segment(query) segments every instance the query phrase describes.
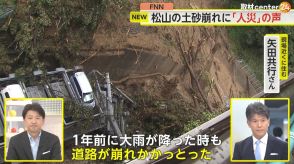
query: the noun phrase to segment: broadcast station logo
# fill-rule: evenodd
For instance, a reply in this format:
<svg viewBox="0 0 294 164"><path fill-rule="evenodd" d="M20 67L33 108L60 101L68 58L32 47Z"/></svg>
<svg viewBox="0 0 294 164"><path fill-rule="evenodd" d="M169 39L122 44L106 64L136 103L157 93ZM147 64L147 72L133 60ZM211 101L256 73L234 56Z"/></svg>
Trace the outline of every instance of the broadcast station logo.
<svg viewBox="0 0 294 164"><path fill-rule="evenodd" d="M273 5L269 4L265 5L256 5L252 3L246 4L248 3L241 3L240 5L242 10L280 10L282 12L286 13L290 11L291 9L291 4L289 2L285 1L284 1L279 4L281 5Z"/></svg>
<svg viewBox="0 0 294 164"><path fill-rule="evenodd" d="M286 13L290 11L291 9L291 4L289 2L285 1L283 3L282 1L280 5L279 6L279 10Z"/></svg>

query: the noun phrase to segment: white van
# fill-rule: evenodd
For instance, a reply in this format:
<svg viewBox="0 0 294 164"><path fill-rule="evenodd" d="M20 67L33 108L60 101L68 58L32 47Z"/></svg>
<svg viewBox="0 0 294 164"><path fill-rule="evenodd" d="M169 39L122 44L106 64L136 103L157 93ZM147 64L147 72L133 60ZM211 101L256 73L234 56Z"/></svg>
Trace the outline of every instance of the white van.
<svg viewBox="0 0 294 164"><path fill-rule="evenodd" d="M89 81L87 77L84 72L75 72L70 78L71 83L78 97L82 100L83 104L89 107L95 108L95 103L93 91Z"/></svg>
<svg viewBox="0 0 294 164"><path fill-rule="evenodd" d="M25 98L25 95L20 85L18 84L10 84L12 85L8 85L3 89L1 91L1 98L4 103L4 98Z"/></svg>

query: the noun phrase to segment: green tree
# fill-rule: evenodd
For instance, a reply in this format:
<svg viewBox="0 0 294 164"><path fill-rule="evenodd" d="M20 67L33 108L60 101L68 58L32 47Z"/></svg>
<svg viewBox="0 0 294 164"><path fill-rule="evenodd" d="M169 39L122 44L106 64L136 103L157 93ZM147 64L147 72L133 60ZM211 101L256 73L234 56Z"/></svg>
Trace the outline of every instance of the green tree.
<svg viewBox="0 0 294 164"><path fill-rule="evenodd" d="M256 74L257 78L261 81L263 80L263 71L259 71L263 69L263 39L264 35L269 34L279 34L284 33L289 35L289 71L294 73L294 45L293 47L294 42L294 38L290 36L294 35L294 28L285 26L259 26L257 27L252 26L248 27L227 27L230 39L232 44L233 50L236 55L241 58L251 67L252 71ZM283 0L272 1L268 0L261 1L255 0L248 3L252 3L255 5L269 5L267 4L275 5L279 5ZM240 3L247 3L240 0L236 0L229 4L228 3L228 8L240 8ZM289 0L288 2L292 3L294 2Z"/></svg>
<svg viewBox="0 0 294 164"><path fill-rule="evenodd" d="M15 59L13 63L12 71L20 72L29 71L37 68L48 67L60 67L58 66L70 67L82 57L79 56L81 48L91 48L92 39L93 35L96 31L98 24L105 20L105 11L115 7L123 8L128 7L128 1L126 0L115 1L99 0L78 0L74 1L66 0L40 0L36 1L15 1L15 10L11 19L8 19L5 25L0 28L10 35L7 37L0 37L0 41L7 42L5 49L14 50L13 54L2 53L2 55ZM114 14L118 12L118 10L114 10Z"/></svg>

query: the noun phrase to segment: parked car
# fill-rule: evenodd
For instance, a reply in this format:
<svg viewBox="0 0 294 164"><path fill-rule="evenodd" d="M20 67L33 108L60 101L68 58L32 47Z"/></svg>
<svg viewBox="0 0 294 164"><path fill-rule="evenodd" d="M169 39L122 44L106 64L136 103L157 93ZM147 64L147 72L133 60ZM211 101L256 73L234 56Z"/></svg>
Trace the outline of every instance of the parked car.
<svg viewBox="0 0 294 164"><path fill-rule="evenodd" d="M75 72L70 78L70 80L75 92L79 98L83 103L85 106L89 107L94 108L96 104L95 105L94 94L92 88L88 79L84 72Z"/></svg>
<svg viewBox="0 0 294 164"><path fill-rule="evenodd" d="M4 98L24 98L26 97L23 91L23 90L19 84L10 84L12 85L7 85L3 90L2 88L1 93L0 95L3 102L4 102Z"/></svg>

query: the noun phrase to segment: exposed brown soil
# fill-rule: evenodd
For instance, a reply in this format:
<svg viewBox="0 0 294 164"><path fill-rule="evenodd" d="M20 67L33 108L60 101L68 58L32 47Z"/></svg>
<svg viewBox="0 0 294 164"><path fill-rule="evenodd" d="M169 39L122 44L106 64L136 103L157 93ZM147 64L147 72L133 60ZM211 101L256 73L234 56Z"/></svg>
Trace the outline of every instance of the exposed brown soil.
<svg viewBox="0 0 294 164"><path fill-rule="evenodd" d="M191 88L191 82L189 74L179 55L180 53L179 49L167 31L177 27L143 27L136 24L130 24L123 15L120 20L119 25L115 27L116 31L110 31L107 29L99 28L94 37L94 42L92 49L98 50L93 55L82 63L87 70L98 69L103 72L109 72L114 83L132 97L144 93L159 101L167 102L167 100L178 101L180 105L183 101L188 107L180 110L185 110L184 115L191 115L191 118L197 118L197 113L202 113L205 108L199 104L195 106L195 100L201 104L202 102L197 92L193 92ZM195 41L201 40L201 45L198 51L201 55L199 60L205 60L209 59L211 63L208 68L204 69L208 74L201 76L200 80L203 91L204 90L209 102L213 106L215 111L222 111L230 97L239 97L246 96L246 87L239 84L234 75L236 73L233 69L234 58L231 57L231 53L229 49L229 43L227 33L225 27L195 27L196 32ZM213 1L192 1L188 2L175 2L175 8L218 8L222 3ZM153 111L148 107L141 107L142 112L136 114L143 114L147 116L147 112L159 115L164 114L157 111ZM197 70L204 65L192 65ZM164 127L169 127L174 128L171 122ZM174 112L175 117L183 119L178 116L179 112ZM137 126L142 128L143 126ZM183 126L177 127L182 128Z"/></svg>

